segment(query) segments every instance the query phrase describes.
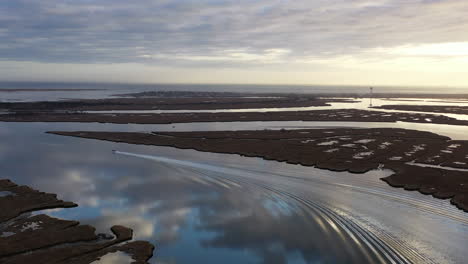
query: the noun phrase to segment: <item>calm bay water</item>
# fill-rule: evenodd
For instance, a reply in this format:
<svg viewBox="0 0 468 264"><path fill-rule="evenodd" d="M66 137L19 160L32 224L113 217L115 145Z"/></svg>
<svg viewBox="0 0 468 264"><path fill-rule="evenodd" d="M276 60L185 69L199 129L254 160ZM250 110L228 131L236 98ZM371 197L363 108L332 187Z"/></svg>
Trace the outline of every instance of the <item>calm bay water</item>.
<svg viewBox="0 0 468 264"><path fill-rule="evenodd" d="M361 263L379 259L370 250L355 243L340 228L334 227L320 214L310 210L294 200L257 187L253 185L241 184L221 178L202 168L211 164L224 164L239 167L242 173L244 166L272 172L278 164L257 159L248 159L235 156L202 153L165 148L147 147L77 139L44 134L45 129L83 129L81 124L4 124L0 125L1 142L0 147L0 166L2 170L2 177L46 191L59 194L59 198L78 202L79 208L47 211L51 215L67 219L74 219L97 227L99 232L107 232L110 226L118 223L135 229L135 239L151 240L157 247L154 263L341 263ZM197 168L172 165L112 154L112 149L157 155L183 160L190 160L202 166Z"/></svg>
<svg viewBox="0 0 468 264"><path fill-rule="evenodd" d="M364 174L341 173L253 158L176 149L165 147L142 146L65 137L43 133L52 130L148 131L167 130L174 131L281 128L317 128L326 126L381 127L398 127L432 131L458 139L467 139L465 127L428 124L336 122L237 122L233 123L200 123L168 125L128 125L61 123L0 123L0 176L41 190L58 194L59 198L79 203L79 208L45 211L50 215L67 219L75 219L98 228L98 232L109 232L108 228L117 223L135 229L135 239L149 240L157 246L152 263L380 263L461 263L465 260L468 229L468 218L466 214L450 205L448 201L390 187L379 179L392 173L385 170L374 171ZM1 100L33 100L78 97L95 98L123 92L137 92L134 87L109 88L105 91L0 93ZM174 90L198 89L206 91L206 87L170 86ZM147 86L138 88L142 91L148 90Z"/></svg>
<svg viewBox="0 0 468 264"><path fill-rule="evenodd" d="M109 232L108 228L115 224L122 224L135 229L135 238L152 241L157 247L152 263L388 263L395 258L403 263L394 252L399 252L411 261L429 263L460 263L464 257L468 228L468 216L445 201L420 194L390 187L378 179L392 173L388 171L375 171L365 174L341 173L253 158L150 146L142 146L65 137L43 133L50 130L101 130L116 131L123 130L124 125L63 123L0 123L0 165L2 177L45 191L59 194L59 198L78 202L79 208L45 211L53 216L77 220L97 227L99 232ZM219 130L219 123L183 124L173 130ZM144 126L132 125L130 131L162 129L172 126ZM113 154L112 150L118 150L125 154Z"/></svg>
<svg viewBox="0 0 468 264"><path fill-rule="evenodd" d="M37 100L54 100L72 98L101 98L108 97L115 94L143 92L146 91L185 91L238 92L269 93L309 93L326 94L330 93L339 95L342 94L359 94L364 95L369 92L369 86L338 86L316 85L243 85L209 84L205 85L199 84L120 84L98 83L53 83L31 82L0 82L0 90L7 89L103 89L99 91L57 91L50 93L36 93L30 92L0 93L0 101ZM374 87L374 92L379 93L414 94L468 94L468 87L396 87L385 86L381 87Z"/></svg>

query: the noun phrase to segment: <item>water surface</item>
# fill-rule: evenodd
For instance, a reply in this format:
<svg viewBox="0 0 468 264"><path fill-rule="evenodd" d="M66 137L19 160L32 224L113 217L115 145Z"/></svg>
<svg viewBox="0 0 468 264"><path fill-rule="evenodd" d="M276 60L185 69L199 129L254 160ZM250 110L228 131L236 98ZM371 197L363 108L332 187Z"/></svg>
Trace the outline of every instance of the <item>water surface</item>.
<svg viewBox="0 0 468 264"><path fill-rule="evenodd" d="M465 262L468 228L468 216L447 202L417 193L391 187L379 179L392 174L387 170L378 170L363 174L339 173L313 168L233 155L208 153L164 147L142 146L58 136L44 133L53 130L131 131L138 132L167 131L181 131L326 128L339 127L370 128L385 127L404 128L430 131L456 139L468 140L467 128L460 126L408 123L335 122L255 122L193 123L162 125L130 125L86 123L0 123L0 176L41 190L58 194L59 198L79 203L79 208L46 210L53 216L68 219L75 219L98 228L98 232L109 232L108 228L117 223L134 229L135 239L149 240L156 245L155 256L150 263L390 263L461 263ZM12 93L1 100L35 100L52 96L54 100L69 97L107 97L116 90L108 86L109 90L80 93L64 92ZM334 104L332 108L353 108L367 109L369 101L363 100L352 105ZM128 256L113 254L105 257L110 261L126 261ZM395 104L395 101L373 100L374 105L380 103ZM133 87L122 87L119 91L127 91ZM187 90L187 86L180 86L180 90ZM207 90L201 86L197 89Z"/></svg>
<svg viewBox="0 0 468 264"><path fill-rule="evenodd" d="M57 83L35 82L0 82L0 89L89 89L100 89L100 91L90 91L72 92L68 91L50 92L28 92L0 93L2 100L17 101L52 100L86 98L107 98L114 94L120 94L135 93L149 91L185 91L232 92L271 93L301 93L324 94L334 94L341 95L352 94L365 95L369 93L369 87L348 85L343 86L323 85L247 85L219 84L130 84L108 83ZM383 86L374 88L375 93L408 94L468 94L468 89L465 87L423 87Z"/></svg>
<svg viewBox="0 0 468 264"><path fill-rule="evenodd" d="M81 206L73 209L52 210L48 212L54 216L69 219L76 219L96 226L99 232L107 232L112 224L122 224L135 229L135 238L149 240L158 247L152 263L276 263L373 263L410 260L428 263L457 263L464 259L468 228L466 214L450 205L448 201L440 200L414 192L392 188L378 179L392 173L385 170L361 174L339 173L253 158L160 147L141 146L57 136L43 133L48 130L87 130L89 124L0 123L0 162L2 177L46 191L58 194L60 198L77 202ZM218 129L219 124L203 124L203 130ZM117 126L101 124L101 129L108 130ZM122 152L113 154L114 149Z"/></svg>

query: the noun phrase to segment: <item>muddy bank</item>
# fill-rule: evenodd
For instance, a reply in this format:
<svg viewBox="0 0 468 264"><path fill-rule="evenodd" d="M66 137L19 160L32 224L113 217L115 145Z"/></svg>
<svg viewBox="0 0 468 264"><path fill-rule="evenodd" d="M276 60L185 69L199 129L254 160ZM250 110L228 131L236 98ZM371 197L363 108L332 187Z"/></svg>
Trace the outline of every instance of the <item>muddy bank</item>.
<svg viewBox="0 0 468 264"><path fill-rule="evenodd" d="M0 108L14 112L39 112L62 111L89 111L112 110L201 110L224 109L274 108L295 107L329 106L328 102L349 102L349 100L341 99L319 99L312 96L296 96L298 95L283 97L249 97L249 95L233 97L234 96L221 96L223 95L201 97L197 96L163 97L146 97L124 98L94 99L67 100L57 101L27 102L6 102L0 103Z"/></svg>
<svg viewBox="0 0 468 264"><path fill-rule="evenodd" d="M442 106L422 105L383 105L385 106L374 107L372 107L377 109L398 110L406 111L421 112L427 112L442 113L461 114L468 115L468 107L466 106L446 106L440 105ZM443 104L443 102L440 103Z"/></svg>
<svg viewBox="0 0 468 264"><path fill-rule="evenodd" d="M130 229L122 226L114 226L110 229L115 237L107 235L96 235L94 226L82 225L78 222L59 219L42 214L30 216L25 213L48 209L76 207L74 203L58 200L56 195L40 192L25 186L19 186L8 180L0 179L0 237L0 262L13 264L24 263L66 263L87 264L99 259L107 254L119 251L127 254L135 261L132 263L146 263L153 254L154 246L144 241L131 241L134 232Z"/></svg>
<svg viewBox="0 0 468 264"><path fill-rule="evenodd" d="M408 190L417 190L425 194L429 194L442 199L451 199L452 204L468 212L468 141L453 141L448 138L431 133L412 130L382 128L384 129L315 129L311 130L259 131L186 132L136 133L106 132L49 132L53 134L136 144L167 146L185 149L192 149L208 152L236 154L251 157L260 157L265 159L317 167L323 169L361 173L384 167L392 170L396 173L383 179L393 187L402 187ZM442 168L431 168L414 166L411 162L454 168L459 170L451 170Z"/></svg>
<svg viewBox="0 0 468 264"><path fill-rule="evenodd" d="M161 124L180 123L203 122L237 122L260 121L332 121L355 122L395 122L400 121L404 122L458 125L464 126L468 125L468 121L464 120L458 120L450 117L426 114L404 113L393 113L351 109L342 109L340 110L291 111L275 112L246 112L198 113L167 113L163 114L141 113L136 114L120 113L97 114L93 113L23 113L1 114L0 121L7 122L92 122L122 124Z"/></svg>

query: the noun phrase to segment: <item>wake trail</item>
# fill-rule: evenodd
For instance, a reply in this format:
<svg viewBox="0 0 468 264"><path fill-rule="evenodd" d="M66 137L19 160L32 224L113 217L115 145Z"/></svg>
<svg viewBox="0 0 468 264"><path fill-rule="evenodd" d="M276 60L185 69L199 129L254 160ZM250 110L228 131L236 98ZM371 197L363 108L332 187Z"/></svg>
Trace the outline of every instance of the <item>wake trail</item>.
<svg viewBox="0 0 468 264"><path fill-rule="evenodd" d="M386 199L393 202L402 203L408 206L460 222L464 224L468 224L468 219L455 210L444 208L442 204L425 199L420 199L401 194L402 190L397 189L393 192L375 186L375 182L369 181L367 186L357 186L351 179L344 183L338 182L340 177L323 177L319 174L318 178L286 175L265 171L241 169L198 162L188 161L158 156L118 151L114 151L115 154L146 159L179 167L183 167L199 174L213 178L211 182L224 187L229 188L235 185L239 187L251 186L274 193L286 200L294 200L303 206L315 211L327 218L330 226L339 226L347 235L351 241L359 241L364 244L367 249L383 263L403 263L420 262L427 263L438 262L423 254L420 254L418 250L387 231L382 229L375 225L371 226L361 223L359 219L348 213L342 213L341 209L329 205L325 202L317 202L321 200L313 198L316 194L312 191L307 191L308 186L318 188L316 184L337 187L344 190L339 193L344 193L352 198L352 192L362 193ZM366 184L365 180L356 182L360 184ZM378 213L382 208L376 208ZM294 186L303 186L299 188Z"/></svg>
<svg viewBox="0 0 468 264"><path fill-rule="evenodd" d="M340 178L331 176L322 176L319 178L303 177L299 177L269 172L244 169L239 169L223 166L212 165L204 163L180 160L159 156L148 155L118 151L114 151L115 154L147 159L162 163L191 168L194 168L237 177L255 179L266 174L277 177L288 178L292 180L296 180L334 186L345 189L349 189L358 192L363 193L398 202L411 206L424 211L442 216L468 225L468 219L464 213L457 209L450 206L446 206L435 199L423 199L428 197L421 195L421 198L416 198L406 194L399 189L395 189L395 192L390 192L388 188L384 189L373 183L360 180L352 180L348 183L341 183L337 182Z"/></svg>

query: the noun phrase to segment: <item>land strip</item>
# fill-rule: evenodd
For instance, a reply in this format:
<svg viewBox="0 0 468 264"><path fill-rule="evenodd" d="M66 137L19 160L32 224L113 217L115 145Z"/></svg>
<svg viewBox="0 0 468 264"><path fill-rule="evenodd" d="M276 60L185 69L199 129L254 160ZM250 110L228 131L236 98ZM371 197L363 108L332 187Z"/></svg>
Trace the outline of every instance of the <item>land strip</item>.
<svg viewBox="0 0 468 264"><path fill-rule="evenodd" d="M26 186L19 186L6 179L0 179L0 227L0 263L10 264L35 263L66 263L89 264L107 254L119 251L127 254L135 261L132 263L141 264L146 263L153 254L154 245L144 241L131 241L133 234L131 229L121 226L113 226L111 230L115 237L107 235L96 235L94 226L82 225L78 222L59 219L42 214L32 215L28 213L45 209L68 208L77 206L76 204L59 200L56 195L37 191Z"/></svg>
<svg viewBox="0 0 468 264"><path fill-rule="evenodd" d="M0 103L0 108L12 112L39 112L62 111L90 111L113 110L201 110L224 109L274 108L295 107L329 106L328 102L350 102L350 100L342 99L319 99L312 96L303 96L293 95L286 97L250 97L246 95L245 97L240 96L236 97L224 97L220 96L212 97L200 97L196 96L186 97L151 97L95 99L64 100L60 101L20 102L6 102Z"/></svg>
<svg viewBox="0 0 468 264"><path fill-rule="evenodd" d="M367 89L363 89L363 93L292 93L249 93L221 92L203 92L181 91L150 91L134 93L116 94L113 96L120 97L242 97L246 96L251 97L288 97L292 96L324 98L369 98L369 94ZM399 100L403 98L405 99L409 98L426 99L454 99L458 100L463 99L468 99L468 94L442 94L420 93L388 93L376 92L372 95L373 98L390 99Z"/></svg>
<svg viewBox="0 0 468 264"><path fill-rule="evenodd" d="M378 109L397 110L404 111L423 112L446 113L457 114L461 114L468 115L468 106L450 106L436 105L438 106L430 105L383 105L385 106L373 107L374 108ZM443 104L443 102L440 103Z"/></svg>
<svg viewBox="0 0 468 264"><path fill-rule="evenodd" d="M454 118L438 115L411 113L394 113L374 111L350 109L339 109L337 110L290 111L272 112L230 112L208 113L164 113L160 114L146 113L107 113L103 114L91 113L78 113L30 112L26 113L22 112L5 114L0 114L0 121L5 122L79 122L88 123L92 122L103 123L126 124L162 124L181 123L204 122L241 122L264 121L328 121L351 122L404 122L434 124L442 124L468 126L468 120L458 120Z"/></svg>

